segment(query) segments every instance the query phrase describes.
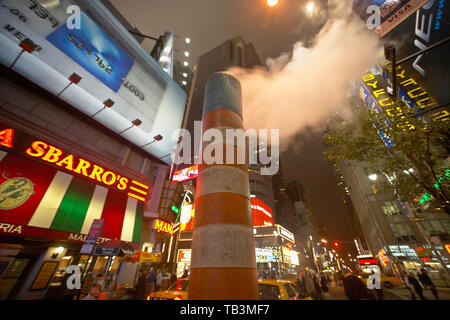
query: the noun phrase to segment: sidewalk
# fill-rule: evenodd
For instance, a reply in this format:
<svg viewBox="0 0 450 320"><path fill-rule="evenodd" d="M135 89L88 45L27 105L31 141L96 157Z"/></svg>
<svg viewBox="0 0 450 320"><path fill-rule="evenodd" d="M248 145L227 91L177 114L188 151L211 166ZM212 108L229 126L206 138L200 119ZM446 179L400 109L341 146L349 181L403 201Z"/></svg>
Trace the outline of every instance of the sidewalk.
<svg viewBox="0 0 450 320"><path fill-rule="evenodd" d="M412 300L411 298L411 294L409 290L405 288L390 288L392 289L383 288L384 291L389 292L395 295L404 300ZM440 300L450 300L450 288L437 288L437 290ZM430 300L435 300L430 290L424 290L423 293L424 297ZM421 299L417 297L418 301L419 300Z"/></svg>

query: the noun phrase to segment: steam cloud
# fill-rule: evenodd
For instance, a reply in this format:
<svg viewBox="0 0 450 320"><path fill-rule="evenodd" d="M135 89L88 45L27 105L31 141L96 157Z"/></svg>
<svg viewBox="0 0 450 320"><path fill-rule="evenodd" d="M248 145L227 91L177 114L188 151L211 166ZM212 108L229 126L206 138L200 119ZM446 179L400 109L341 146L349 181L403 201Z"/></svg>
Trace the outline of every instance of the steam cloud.
<svg viewBox="0 0 450 320"><path fill-rule="evenodd" d="M378 60L377 53L381 48L379 40L374 33L368 30L364 22L352 14L347 1L334 1L330 3L335 5L330 18L316 37L311 47L307 48L300 42L296 43L291 54L286 53L275 59L268 59L266 63L268 70L262 68L249 70L234 68L227 71L239 79L242 86L245 128L256 128L280 129L280 139L281 149L286 149L296 134L306 128L314 130L320 130L321 126L327 119L338 111L342 115L351 115L346 103L346 98L350 85L350 81L359 77Z"/></svg>

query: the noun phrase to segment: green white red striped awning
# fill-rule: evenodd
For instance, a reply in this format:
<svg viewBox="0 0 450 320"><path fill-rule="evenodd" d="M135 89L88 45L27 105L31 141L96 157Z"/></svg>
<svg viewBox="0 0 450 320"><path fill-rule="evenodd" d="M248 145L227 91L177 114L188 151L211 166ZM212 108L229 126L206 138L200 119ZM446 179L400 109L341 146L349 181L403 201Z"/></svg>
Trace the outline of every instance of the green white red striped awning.
<svg viewBox="0 0 450 320"><path fill-rule="evenodd" d="M0 222L39 228L70 232L80 234L87 234L94 219L104 219L104 224L100 237L131 242L140 242L140 236L144 207L144 203L125 194L34 161L2 151L0 151Z"/></svg>

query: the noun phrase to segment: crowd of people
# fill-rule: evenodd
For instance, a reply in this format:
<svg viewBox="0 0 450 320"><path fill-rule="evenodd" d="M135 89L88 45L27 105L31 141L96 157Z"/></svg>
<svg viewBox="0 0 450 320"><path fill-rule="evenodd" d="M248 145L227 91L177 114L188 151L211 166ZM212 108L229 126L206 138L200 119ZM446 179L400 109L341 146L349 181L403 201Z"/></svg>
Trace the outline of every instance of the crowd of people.
<svg viewBox="0 0 450 320"><path fill-rule="evenodd" d="M150 294L155 291L160 291L168 289L178 278L174 272L170 273L162 272L165 270L159 269L155 270L153 266L148 269L142 268L138 271L137 281L135 286L134 295L134 299L139 300L144 300ZM171 276L167 277L168 273Z"/></svg>
<svg viewBox="0 0 450 320"><path fill-rule="evenodd" d="M368 278L366 284L354 273L350 272L339 274L338 272L336 277L339 285L343 286L346 297L350 300L383 300L383 290L381 284L380 274L372 271L372 273ZM417 278L415 276L411 271L404 271L402 275L403 281L406 287L410 291L412 301L418 298L422 300L427 300L423 294L423 289L429 289L436 300L439 300L439 296L435 286L424 268L418 271Z"/></svg>
<svg viewBox="0 0 450 320"><path fill-rule="evenodd" d="M327 300L332 299L329 287L333 280L336 286L343 287L345 295L349 300L384 300L384 295L381 283L381 276L379 272L372 272L364 282L357 273L344 271L332 273L320 273L313 271L307 271L299 273L296 280L296 285L302 298L309 297L315 300ZM168 273L163 270L150 267L149 269L141 268L138 273L133 299L144 300L151 292L165 290L178 280L175 273ZM430 277L424 269L418 271L417 278L411 271L405 271L402 275L402 279L407 289L410 291L412 300L419 298L423 300L427 300L423 294L423 289L429 289L432 293L435 299L439 300L438 292ZM276 273L260 273L259 276L265 279L277 279ZM188 278L188 273L186 269L181 278Z"/></svg>

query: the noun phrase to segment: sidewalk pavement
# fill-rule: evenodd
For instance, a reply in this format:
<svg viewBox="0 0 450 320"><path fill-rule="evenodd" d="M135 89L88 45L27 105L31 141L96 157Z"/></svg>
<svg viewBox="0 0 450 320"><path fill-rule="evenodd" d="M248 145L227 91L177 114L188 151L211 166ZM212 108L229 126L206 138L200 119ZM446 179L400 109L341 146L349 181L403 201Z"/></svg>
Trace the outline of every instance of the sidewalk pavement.
<svg viewBox="0 0 450 320"><path fill-rule="evenodd" d="M390 288L392 289L383 288L384 291L389 292L395 295L404 300L412 300L410 291L407 288L403 287L399 287L395 288ZM450 300L450 288L437 288L438 295L441 301L442 300ZM427 299L431 300L435 300L434 296L433 295L430 290L424 290L423 292L423 296ZM417 299L420 300L419 296Z"/></svg>

